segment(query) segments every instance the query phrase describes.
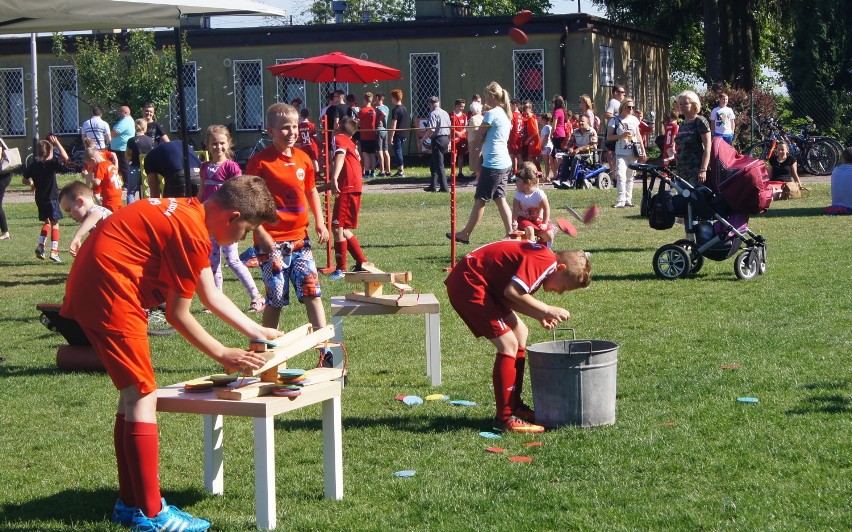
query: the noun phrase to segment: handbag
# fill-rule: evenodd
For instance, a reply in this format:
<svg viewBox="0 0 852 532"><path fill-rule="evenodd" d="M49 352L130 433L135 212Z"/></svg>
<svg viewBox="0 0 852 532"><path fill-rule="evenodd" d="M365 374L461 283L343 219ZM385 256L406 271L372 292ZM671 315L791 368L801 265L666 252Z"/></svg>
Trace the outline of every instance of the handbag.
<svg viewBox="0 0 852 532"><path fill-rule="evenodd" d="M605 144L605 148L609 151L614 152L616 148L616 145L617 141L606 141ZM619 126L622 122L620 118L621 117L615 116L616 120L618 120L618 124L615 126L614 130L617 134L617 132Z"/></svg>
<svg viewBox="0 0 852 532"><path fill-rule="evenodd" d="M785 183L782 187L781 195L780 200L799 199L802 197L802 193L798 183L792 181Z"/></svg>
<svg viewBox="0 0 852 532"><path fill-rule="evenodd" d="M0 173L11 173L17 170L22 166L22 162L19 150L18 148L14 148L10 149L1 139L0 144L2 144L3 150L3 155L1 160L0 158Z"/></svg>

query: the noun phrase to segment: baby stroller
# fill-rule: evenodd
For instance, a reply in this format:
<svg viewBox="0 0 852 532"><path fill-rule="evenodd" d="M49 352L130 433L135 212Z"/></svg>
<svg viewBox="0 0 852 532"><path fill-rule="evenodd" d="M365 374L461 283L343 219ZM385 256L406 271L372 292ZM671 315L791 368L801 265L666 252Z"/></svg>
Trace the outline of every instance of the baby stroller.
<svg viewBox="0 0 852 532"><path fill-rule="evenodd" d="M600 154L596 151L589 153L582 153L572 158L563 152L559 152L555 156L559 162L556 178L553 182L554 187L560 189L589 189L595 187L602 189L608 189L612 186L608 167L599 163Z"/></svg>
<svg viewBox="0 0 852 532"><path fill-rule="evenodd" d="M651 176L650 186L643 187L642 215L648 216L650 227L660 230L669 229L674 225L675 217L683 217L688 237L660 247L653 257L653 268L657 277L667 280L673 280L697 273L702 268L705 258L716 261L723 261L735 255L734 271L739 279L749 280L766 272L766 243L764 238L747 228L748 215L734 210L723 193L717 193L705 186L695 187L668 169L660 166L634 163L629 167L645 174L643 181L647 183L647 175ZM652 195L655 179L660 179L658 192Z"/></svg>

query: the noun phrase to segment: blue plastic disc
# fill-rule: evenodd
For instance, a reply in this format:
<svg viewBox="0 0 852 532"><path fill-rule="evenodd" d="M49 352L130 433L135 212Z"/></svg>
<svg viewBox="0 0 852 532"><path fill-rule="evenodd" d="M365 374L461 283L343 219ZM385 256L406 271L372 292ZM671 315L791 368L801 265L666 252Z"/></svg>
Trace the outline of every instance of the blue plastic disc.
<svg viewBox="0 0 852 532"><path fill-rule="evenodd" d="M484 432L480 432L479 435L484 438L491 439L501 439L501 435L496 433L485 431Z"/></svg>
<svg viewBox="0 0 852 532"><path fill-rule="evenodd" d="M758 403L759 399L755 397L740 397L736 400L739 402L746 403Z"/></svg>
<svg viewBox="0 0 852 532"><path fill-rule="evenodd" d="M417 472L414 470L401 470L403 471L398 471L393 474L396 476L405 478L414 476Z"/></svg>
<svg viewBox="0 0 852 532"><path fill-rule="evenodd" d="M405 396L402 400L403 403L409 406L423 405L423 399L417 396Z"/></svg>
<svg viewBox="0 0 852 532"><path fill-rule="evenodd" d="M465 407L475 406L476 404L475 402L464 400L454 400L450 402L450 403L455 406L467 406Z"/></svg>

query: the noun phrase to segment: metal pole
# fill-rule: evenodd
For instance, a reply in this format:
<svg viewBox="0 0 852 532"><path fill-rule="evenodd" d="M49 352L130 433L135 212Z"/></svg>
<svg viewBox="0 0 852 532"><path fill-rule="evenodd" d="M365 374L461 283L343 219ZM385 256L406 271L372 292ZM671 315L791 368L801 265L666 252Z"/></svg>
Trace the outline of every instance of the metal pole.
<svg viewBox="0 0 852 532"><path fill-rule="evenodd" d="M190 173L189 154L188 129L186 115L186 107L184 81L181 31L179 18L178 25L174 28L175 34L175 52L177 68L177 82L178 100L180 123L180 130L183 148L183 167L185 182L185 197L192 197L192 182Z"/></svg>
<svg viewBox="0 0 852 532"><path fill-rule="evenodd" d="M37 147L39 139L38 103L37 57L36 33L31 33L30 37L31 59L31 78L32 102L31 106L32 128L32 146L34 158L37 153Z"/></svg>

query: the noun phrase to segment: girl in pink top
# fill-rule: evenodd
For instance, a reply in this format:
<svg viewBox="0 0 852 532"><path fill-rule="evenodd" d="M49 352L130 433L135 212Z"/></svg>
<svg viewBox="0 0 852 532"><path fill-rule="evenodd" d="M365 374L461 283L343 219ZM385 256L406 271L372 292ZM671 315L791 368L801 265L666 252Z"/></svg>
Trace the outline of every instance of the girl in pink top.
<svg viewBox="0 0 852 532"><path fill-rule="evenodd" d="M554 108L553 115L553 129L552 140L554 148L554 151L562 150L564 145L564 141L567 135L566 128L565 100L562 96L558 95L554 97L553 104Z"/></svg>

